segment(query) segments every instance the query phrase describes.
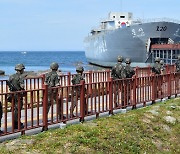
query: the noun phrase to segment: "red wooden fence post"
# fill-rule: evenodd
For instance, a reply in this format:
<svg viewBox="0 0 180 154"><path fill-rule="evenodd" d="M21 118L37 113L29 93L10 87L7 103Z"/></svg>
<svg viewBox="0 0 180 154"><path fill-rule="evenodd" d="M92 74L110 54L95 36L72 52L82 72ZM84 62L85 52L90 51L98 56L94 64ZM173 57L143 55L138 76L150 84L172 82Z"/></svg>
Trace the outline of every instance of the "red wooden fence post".
<svg viewBox="0 0 180 154"><path fill-rule="evenodd" d="M152 74L151 78L152 76L152 84L151 82L152 86L151 84L152 88L152 104L154 104L156 99L157 90L157 86L156 88L154 87L158 85L155 85L155 78L156 78L155 74Z"/></svg>
<svg viewBox="0 0 180 154"><path fill-rule="evenodd" d="M48 130L48 122L47 124L48 118L47 110L48 98L48 85L46 84L42 85L44 86L43 97L43 126L42 131L44 131Z"/></svg>
<svg viewBox="0 0 180 154"><path fill-rule="evenodd" d="M136 86L137 88L136 81L136 75L135 75L131 78L133 78L133 96L132 109L136 109L136 105L137 101L136 100Z"/></svg>
<svg viewBox="0 0 180 154"><path fill-rule="evenodd" d="M168 99L170 99L171 95L171 74L169 73L167 74L168 80Z"/></svg>
<svg viewBox="0 0 180 154"><path fill-rule="evenodd" d="M41 75L42 79L42 84L41 82L42 86L43 86L45 79L45 74L43 74Z"/></svg>
<svg viewBox="0 0 180 154"><path fill-rule="evenodd" d="M89 82L91 85L92 81L92 71L89 71ZM92 84L90 87L90 91L89 91L92 96ZM89 86L88 85L88 87L89 87Z"/></svg>
<svg viewBox="0 0 180 154"><path fill-rule="evenodd" d="M109 68L107 71L107 81L111 76L111 70Z"/></svg>
<svg viewBox="0 0 180 154"><path fill-rule="evenodd" d="M133 69L135 69L135 74L138 78L139 74L138 75L139 72L139 67L137 66Z"/></svg>
<svg viewBox="0 0 180 154"><path fill-rule="evenodd" d="M85 112L86 103L85 100L85 81L83 80L81 80L80 85L81 83L81 88L80 93L81 91L80 98L80 122L84 122Z"/></svg>
<svg viewBox="0 0 180 154"><path fill-rule="evenodd" d="M113 114L113 80L111 77L109 80L109 114Z"/></svg>
<svg viewBox="0 0 180 154"><path fill-rule="evenodd" d="M71 73L69 71L68 74L67 85L70 85L71 83Z"/></svg>

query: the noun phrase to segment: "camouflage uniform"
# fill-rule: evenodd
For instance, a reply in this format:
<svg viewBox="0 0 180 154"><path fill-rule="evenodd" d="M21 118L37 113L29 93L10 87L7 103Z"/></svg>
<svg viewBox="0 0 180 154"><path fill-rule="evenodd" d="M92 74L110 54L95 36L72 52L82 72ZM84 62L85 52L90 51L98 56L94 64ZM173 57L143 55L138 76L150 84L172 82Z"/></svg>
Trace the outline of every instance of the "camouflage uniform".
<svg viewBox="0 0 180 154"><path fill-rule="evenodd" d="M48 98L47 115L51 106L51 98L54 101L56 101L56 98L58 90L56 89L50 89L53 87L60 86L59 82L60 80L59 75L58 77L57 71L59 67L59 65L57 63L53 62L52 64L51 62L50 69L51 67L51 72L50 72L46 74L45 75L45 84L49 85L48 86ZM59 109L59 115L61 119L61 102L58 104L60 104ZM58 100L59 101L60 101L59 97Z"/></svg>
<svg viewBox="0 0 180 154"><path fill-rule="evenodd" d="M161 69L160 58L158 57L155 59L155 63L153 67L152 68L152 72L154 72L156 74L161 74Z"/></svg>
<svg viewBox="0 0 180 154"><path fill-rule="evenodd" d="M176 63L175 62L176 66L176 71L179 72L180 72L180 55L178 55L178 59Z"/></svg>
<svg viewBox="0 0 180 154"><path fill-rule="evenodd" d="M135 73L134 69L131 67L131 59L130 58L126 58L125 63L126 63L125 70L126 74L126 78L132 78L132 77ZM127 96L128 100L127 98L128 103L131 103L129 102L130 100L130 96L132 88L131 83L131 81L129 80L127 80Z"/></svg>
<svg viewBox="0 0 180 154"><path fill-rule="evenodd" d="M24 75L23 77L24 70L25 68L23 64L18 64L15 67L15 71L16 69L17 73L10 76L9 78L8 85L11 92L19 91L24 90ZM16 130L18 127L18 96L16 93L14 96L14 126ZM20 94L20 110L22 110L23 104L23 94ZM12 102L12 95L9 95L8 100L10 102ZM21 124L21 128L23 128L24 127L22 123Z"/></svg>
<svg viewBox="0 0 180 154"><path fill-rule="evenodd" d="M160 63L160 58L158 57L155 58L155 63L153 67L152 68L152 72L153 72L157 75L159 75L157 76L155 76L155 89L154 94L157 99L159 96L159 92L162 96L162 89L163 81L162 76L159 76L164 70L161 69L163 69L161 64Z"/></svg>
<svg viewBox="0 0 180 154"><path fill-rule="evenodd" d="M83 80L84 80L83 74L84 68L81 66L77 66L76 70L77 74L73 77L72 81L71 81L73 85L80 84L80 81ZM75 87L75 88L73 92L73 100L71 108L70 106L70 112L72 116L73 114L73 112L77 104L77 102L80 97L80 91L81 93L80 89L81 90L79 86ZM85 104L86 105L86 101ZM86 108L86 106L84 107Z"/></svg>
<svg viewBox="0 0 180 154"><path fill-rule="evenodd" d="M122 64L123 60L123 57L122 56L118 56L117 60L118 62L112 69L112 70L111 74L112 78L116 80L117 79L122 79L126 78L126 74L124 65ZM117 84L116 83L113 89L114 89L114 104L116 108L118 106L118 102L120 101L117 100L118 96L119 85ZM121 94L122 106L124 106L124 88L122 85Z"/></svg>
<svg viewBox="0 0 180 154"><path fill-rule="evenodd" d="M118 56L118 62L112 69L111 75L113 79L121 79L126 77L124 66L122 63L123 61L123 57L122 56Z"/></svg>
<svg viewBox="0 0 180 154"><path fill-rule="evenodd" d="M132 77L135 73L135 72L131 66L130 67L131 62L130 58L126 58L125 64L126 62L125 70L126 74L126 78L132 78Z"/></svg>

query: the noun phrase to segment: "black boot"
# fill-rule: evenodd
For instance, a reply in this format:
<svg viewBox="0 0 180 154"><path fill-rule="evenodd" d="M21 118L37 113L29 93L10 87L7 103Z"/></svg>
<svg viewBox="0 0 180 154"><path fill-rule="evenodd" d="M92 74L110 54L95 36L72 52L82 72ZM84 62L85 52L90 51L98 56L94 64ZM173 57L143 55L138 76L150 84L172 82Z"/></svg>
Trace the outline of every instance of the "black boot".
<svg viewBox="0 0 180 154"><path fill-rule="evenodd" d="M0 130L0 135L4 133L4 132Z"/></svg>

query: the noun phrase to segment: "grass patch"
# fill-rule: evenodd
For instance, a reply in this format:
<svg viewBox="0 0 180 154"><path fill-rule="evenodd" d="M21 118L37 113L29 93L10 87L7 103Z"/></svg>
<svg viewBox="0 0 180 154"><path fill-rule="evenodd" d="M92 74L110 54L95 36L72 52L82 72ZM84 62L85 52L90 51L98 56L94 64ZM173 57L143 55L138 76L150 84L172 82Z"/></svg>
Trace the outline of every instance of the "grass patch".
<svg viewBox="0 0 180 154"><path fill-rule="evenodd" d="M53 129L36 135L28 136L24 136L18 139L1 143L0 146L0 153L16 153L18 150L18 153L180 153L180 143L179 145L180 137L180 98L176 99L172 99L162 103L158 103L154 105L141 109L130 111L125 114L119 114L109 117L101 118L91 121L86 122L82 124L72 125L62 130L60 129ZM168 116L175 119L174 122L164 119Z"/></svg>

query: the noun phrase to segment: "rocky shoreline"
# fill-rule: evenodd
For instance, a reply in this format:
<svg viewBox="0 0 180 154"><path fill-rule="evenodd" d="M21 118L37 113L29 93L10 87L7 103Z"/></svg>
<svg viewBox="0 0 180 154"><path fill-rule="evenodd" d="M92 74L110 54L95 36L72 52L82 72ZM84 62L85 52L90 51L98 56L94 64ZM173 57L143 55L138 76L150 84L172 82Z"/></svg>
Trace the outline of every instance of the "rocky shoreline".
<svg viewBox="0 0 180 154"><path fill-rule="evenodd" d="M26 78L35 77L40 76L47 73L51 71L49 68L48 70L34 71L25 71L24 74ZM60 76L62 74L61 70L58 70L57 72Z"/></svg>
<svg viewBox="0 0 180 154"><path fill-rule="evenodd" d="M5 75L5 71L1 70L0 71L0 75Z"/></svg>
<svg viewBox="0 0 180 154"><path fill-rule="evenodd" d="M51 71L49 68L48 70L44 70L34 71L24 71L23 75L27 78L35 77L40 76L47 73ZM10 75L6 75L5 72L6 71L0 70L0 75L3 76L8 76ZM59 75L62 74L61 70L58 70L57 72Z"/></svg>

